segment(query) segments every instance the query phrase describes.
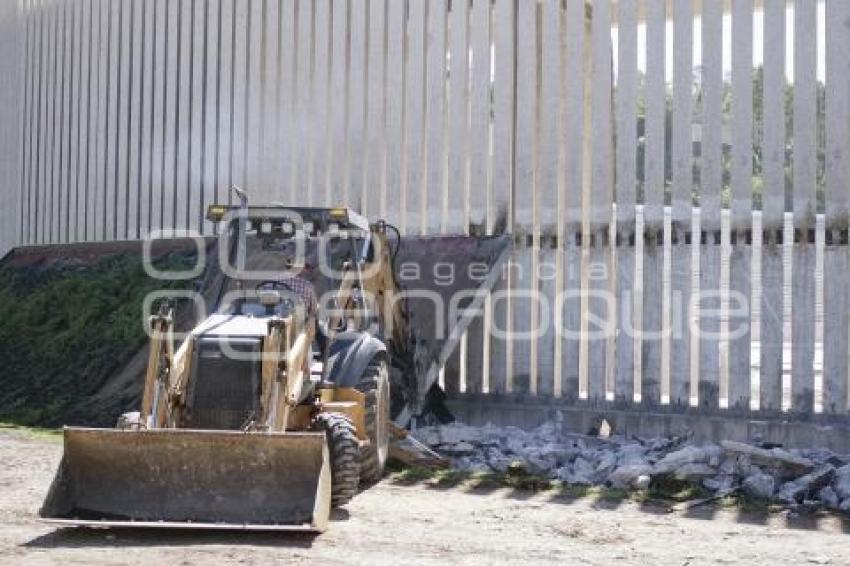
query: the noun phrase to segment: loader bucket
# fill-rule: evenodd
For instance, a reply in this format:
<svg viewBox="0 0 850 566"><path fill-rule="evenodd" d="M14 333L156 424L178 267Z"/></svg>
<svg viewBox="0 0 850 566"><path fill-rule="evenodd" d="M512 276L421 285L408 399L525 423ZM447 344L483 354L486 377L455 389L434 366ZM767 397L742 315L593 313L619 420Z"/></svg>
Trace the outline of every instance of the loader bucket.
<svg viewBox="0 0 850 566"><path fill-rule="evenodd" d="M64 457L39 515L48 522L75 526L160 527L262 530L299 530L320 532L326 529L329 517L331 482L325 433L254 433L168 429L143 431L107 429L64 428Z"/></svg>
<svg viewBox="0 0 850 566"><path fill-rule="evenodd" d="M416 414L421 411L425 395L438 377L440 370L457 347L472 319L481 315L486 296L502 278L504 265L510 251L511 239L509 235L491 236L440 235L414 236L407 235L402 237L395 262L396 276L402 291L406 296L410 325L415 331L415 359L407 372L416 382L407 384L406 398L409 414Z"/></svg>

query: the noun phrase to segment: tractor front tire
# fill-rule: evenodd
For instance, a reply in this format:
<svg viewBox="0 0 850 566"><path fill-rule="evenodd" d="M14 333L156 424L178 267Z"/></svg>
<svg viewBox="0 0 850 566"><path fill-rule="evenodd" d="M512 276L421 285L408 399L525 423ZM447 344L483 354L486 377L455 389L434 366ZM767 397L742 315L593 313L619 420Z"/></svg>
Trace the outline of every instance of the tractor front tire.
<svg viewBox="0 0 850 566"><path fill-rule="evenodd" d="M315 428L326 433L330 459L332 481L331 496L331 503L334 508L344 505L350 501L357 493L360 474L360 449L354 423L345 415L337 413L320 413L314 420Z"/></svg>
<svg viewBox="0 0 850 566"><path fill-rule="evenodd" d="M366 486L379 482L383 475L389 451L390 395L389 370L385 356L376 356L365 369L356 389L365 395L365 426L369 444L360 449L361 460L360 481Z"/></svg>

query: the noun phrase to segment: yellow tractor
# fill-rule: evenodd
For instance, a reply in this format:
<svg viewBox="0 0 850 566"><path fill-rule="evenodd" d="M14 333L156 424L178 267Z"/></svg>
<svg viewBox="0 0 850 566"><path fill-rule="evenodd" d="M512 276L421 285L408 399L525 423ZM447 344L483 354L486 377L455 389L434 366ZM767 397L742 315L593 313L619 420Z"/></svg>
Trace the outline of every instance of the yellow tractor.
<svg viewBox="0 0 850 566"><path fill-rule="evenodd" d="M64 456L40 514L46 521L65 525L167 527L324 531L332 508L347 503L360 488L380 480L387 458L391 415L401 422L423 412L426 394L466 321L456 320L435 325L429 307L419 307L424 338L413 338L411 307L395 272L402 237L383 221L372 225L348 208L251 207L242 193L240 206L212 205L207 216L220 227L215 310L176 346L173 308L163 308L150 318L150 354L140 411L123 415L115 429L64 428ZM508 240L496 239L483 249L479 239L473 244L421 242L412 252L431 264L441 258L462 266L477 254L492 267L501 262ZM454 287L488 289L496 278L455 282Z"/></svg>

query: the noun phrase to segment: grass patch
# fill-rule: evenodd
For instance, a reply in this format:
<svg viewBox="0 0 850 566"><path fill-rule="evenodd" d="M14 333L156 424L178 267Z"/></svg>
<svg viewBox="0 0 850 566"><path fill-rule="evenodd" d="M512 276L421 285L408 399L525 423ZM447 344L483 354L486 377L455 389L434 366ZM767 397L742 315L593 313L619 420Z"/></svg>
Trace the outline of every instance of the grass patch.
<svg viewBox="0 0 850 566"><path fill-rule="evenodd" d="M718 501L718 505L724 508L735 508L744 513L756 515L762 515L780 512L788 507L782 504L766 500L753 498L741 493L736 493L726 496Z"/></svg>
<svg viewBox="0 0 850 566"><path fill-rule="evenodd" d="M529 473L522 466L512 467L503 473L493 472L482 472L476 473L450 469L431 469L420 467L408 467L393 461L388 467L390 481L398 485L422 485L434 488L450 488L459 487L472 490L479 489L483 490L506 489L528 492L553 492L559 497L575 500L579 499L592 498L601 503L619 503L625 501L640 503L655 501L661 503L677 503L710 497L712 493L699 485L668 478L655 480L648 490L627 490L607 487L570 484ZM742 501L733 495L717 502L722 505L742 505Z"/></svg>
<svg viewBox="0 0 850 566"><path fill-rule="evenodd" d="M420 485L433 488L462 488L470 490L483 490L508 489L526 492L553 492L557 497L572 500L591 498L600 503L616 504L627 501L640 504L649 503L669 506L670 511L676 508L675 504L710 499L715 494L698 484L667 477L656 477L647 490L630 490L601 486L569 484L528 473L521 466L509 468L505 473L489 472L472 472L450 469L432 469L420 467L409 467L393 460L388 464L389 480L394 484L407 486ZM737 491L710 501L710 505L723 509L737 509L747 514L764 515L780 512L788 507L777 503L750 498Z"/></svg>
<svg viewBox="0 0 850 566"><path fill-rule="evenodd" d="M65 424L74 406L93 394L141 348L145 341L142 307L144 298L150 291L178 287L186 284L154 280L146 276L140 256L120 254L105 257L93 263L68 260L28 266L5 266L0 272L0 378L5 387L0 393L0 420L27 426L51 427ZM159 269L168 270L195 263L193 258L185 254L172 254L157 262Z"/></svg>
<svg viewBox="0 0 850 566"><path fill-rule="evenodd" d="M9 431L29 437L56 442L61 442L62 438L62 430L57 428L29 427L7 422L0 422L0 432Z"/></svg>
<svg viewBox="0 0 850 566"><path fill-rule="evenodd" d="M529 491L533 492L546 491L556 488L560 485L560 482L544 477L530 473L521 465L511 465L504 474L495 472L481 475L477 480L475 487L482 488L508 488L523 491Z"/></svg>
<svg viewBox="0 0 850 566"><path fill-rule="evenodd" d="M463 487L471 489L498 489L505 488L533 492L550 490L559 487L559 482L531 474L525 473L518 469L510 469L504 473L492 472L472 472L453 469L431 469L419 467L404 467L396 465L391 468L390 480L399 485L415 485L419 484L437 488L446 488Z"/></svg>
<svg viewBox="0 0 850 566"><path fill-rule="evenodd" d="M410 486L419 485L435 488L464 488L470 490L485 490L508 489L532 493L552 492L559 497L571 499L595 498L599 502L615 503L627 500L639 502L644 501L652 497L648 491L631 491L600 486L573 485L526 472L520 467L510 468L505 472L472 472L449 469L431 469L420 467L406 467L397 463L388 465L390 481L398 485ZM656 492L656 497L662 492Z"/></svg>
<svg viewBox="0 0 850 566"><path fill-rule="evenodd" d="M642 502L649 498L647 490L640 491L636 490L627 490L597 485L593 486L584 485L562 484L557 487L559 496L568 499L573 500L589 498L593 498L596 502L613 504L625 501Z"/></svg>
<svg viewBox="0 0 850 566"><path fill-rule="evenodd" d="M419 483L430 481L436 477L438 470L421 467L410 467L406 468L400 467L391 471L390 476L393 482L405 485L413 485Z"/></svg>
<svg viewBox="0 0 850 566"><path fill-rule="evenodd" d="M434 469L412 466L414 467L396 467L391 473L390 477L393 482L400 485L409 485L424 484L433 487L456 487L477 476L469 472L453 469Z"/></svg>
<svg viewBox="0 0 850 566"><path fill-rule="evenodd" d="M682 502L710 497L713 494L699 484L679 480L669 477L662 476L654 478L646 495L652 499L676 502Z"/></svg>

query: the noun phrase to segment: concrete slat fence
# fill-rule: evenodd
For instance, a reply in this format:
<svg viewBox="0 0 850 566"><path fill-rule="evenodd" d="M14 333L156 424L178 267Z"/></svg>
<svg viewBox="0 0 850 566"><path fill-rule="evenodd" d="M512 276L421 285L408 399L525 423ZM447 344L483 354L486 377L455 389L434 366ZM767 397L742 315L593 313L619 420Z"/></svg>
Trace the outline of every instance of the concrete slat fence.
<svg viewBox="0 0 850 566"><path fill-rule="evenodd" d="M243 185L256 201L318 205L347 204L394 223L405 233L515 234L516 247L511 262L446 369L444 383L451 392L561 399L563 403L754 415L813 413L845 415L848 407L848 183L850 179L850 89L848 5L840 0L22 0L0 7L2 96L0 252L16 245L143 237L152 230L188 228L210 234L203 212L209 203L229 199L227 185Z"/></svg>

